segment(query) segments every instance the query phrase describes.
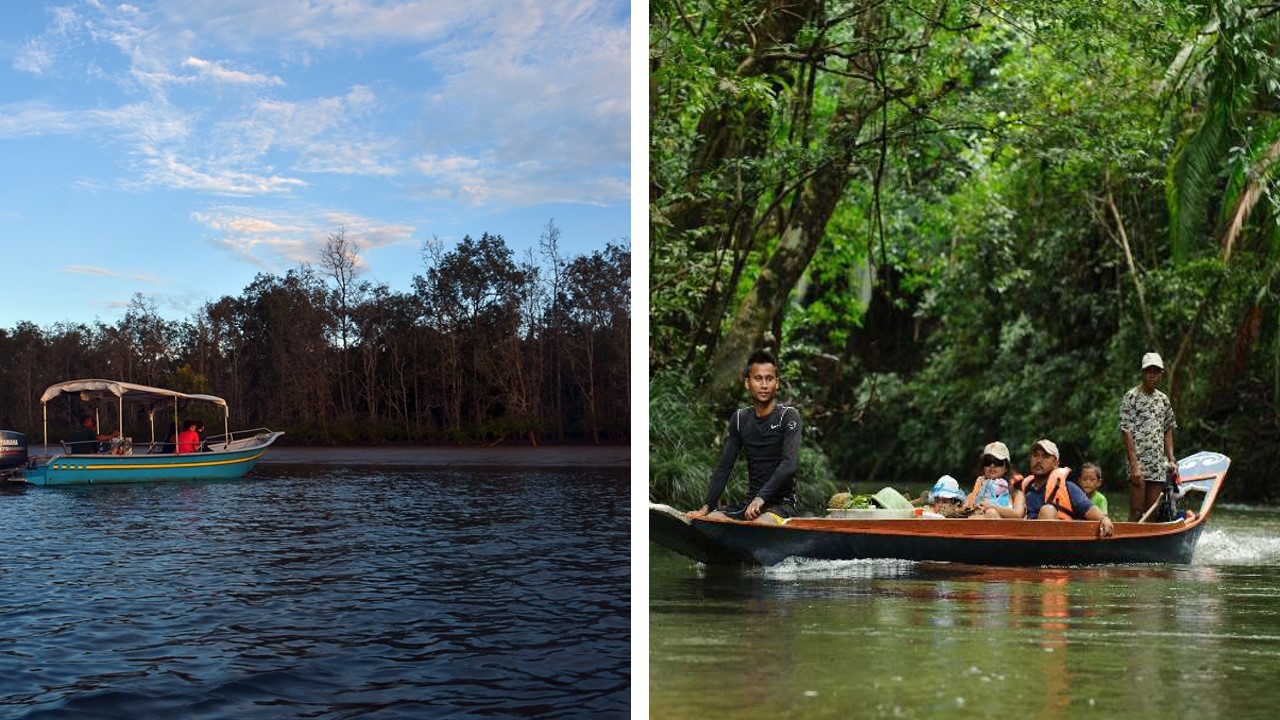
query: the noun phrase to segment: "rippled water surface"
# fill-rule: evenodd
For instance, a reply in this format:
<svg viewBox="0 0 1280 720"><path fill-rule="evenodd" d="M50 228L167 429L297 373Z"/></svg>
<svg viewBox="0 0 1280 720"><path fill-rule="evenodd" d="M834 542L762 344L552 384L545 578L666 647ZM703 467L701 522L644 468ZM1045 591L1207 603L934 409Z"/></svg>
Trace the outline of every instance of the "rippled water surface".
<svg viewBox="0 0 1280 720"><path fill-rule="evenodd" d="M1280 701L1280 512L1273 508L1223 507L1215 510L1191 565L1145 565L1080 568L1000 568L896 561L788 562L766 569L712 573L662 548L650 544L649 673L651 718L1133 718L1274 718Z"/></svg>
<svg viewBox="0 0 1280 720"><path fill-rule="evenodd" d="M416 471L410 468L317 468L260 465L251 478L234 482L0 489L0 579L0 717L205 718L267 718L620 717L628 714L630 622L628 482L627 471Z"/></svg>

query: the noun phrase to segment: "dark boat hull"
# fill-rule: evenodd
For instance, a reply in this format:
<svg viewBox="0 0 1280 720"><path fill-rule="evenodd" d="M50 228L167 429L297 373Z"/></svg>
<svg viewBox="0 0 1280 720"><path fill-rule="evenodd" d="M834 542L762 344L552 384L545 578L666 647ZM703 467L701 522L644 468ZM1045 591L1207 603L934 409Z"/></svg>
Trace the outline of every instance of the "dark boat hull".
<svg viewBox="0 0 1280 720"><path fill-rule="evenodd" d="M729 551L726 547L703 532L692 527L691 522L666 506L653 506L650 511L649 537L656 539L665 546L681 554L708 565L730 565L750 561Z"/></svg>
<svg viewBox="0 0 1280 720"><path fill-rule="evenodd" d="M876 559L897 559L913 561L943 561L970 564L1010 566L1060 566L1141 563L1166 563L1185 564L1191 562L1203 525L1197 524L1168 532L1101 539L1096 537L1043 540L1025 537L983 537L943 534L893 534L869 532L857 533L791 528L784 526L749 526L744 523L694 521L693 526L718 548L718 554L712 559L698 559L707 564L728 563L773 565L788 558L825 560ZM886 523L957 523L965 520L905 520ZM1015 523L1037 522L1012 520L988 522Z"/></svg>

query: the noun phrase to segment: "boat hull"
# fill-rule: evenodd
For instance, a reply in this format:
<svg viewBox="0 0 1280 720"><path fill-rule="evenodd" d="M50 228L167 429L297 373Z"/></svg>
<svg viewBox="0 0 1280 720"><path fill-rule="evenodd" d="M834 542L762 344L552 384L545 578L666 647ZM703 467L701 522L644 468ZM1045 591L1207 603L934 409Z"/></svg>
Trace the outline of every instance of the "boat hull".
<svg viewBox="0 0 1280 720"><path fill-rule="evenodd" d="M1143 533L1128 527L1137 523L1118 523L1117 533L1133 533L1104 539L1096 537L1097 523L1078 523L1092 533L1082 537L1036 536L1018 532L1018 527L983 527L984 532L952 533L929 527L939 523L1001 525L1032 523L1057 525L1058 521L992 520L915 520L866 521L902 526L893 530L851 528L823 530L805 526L768 526L729 521L693 521L691 528L704 535L716 550L704 553L698 561L710 564L736 563L769 566L790 558L822 560L893 559L1007 566L1059 566L1142 563L1168 563L1185 564L1190 562L1203 526L1182 521L1142 527Z"/></svg>
<svg viewBox="0 0 1280 720"><path fill-rule="evenodd" d="M663 505L655 505L650 508L649 530L651 539L681 554L708 565L729 565L744 562L743 558L692 525L692 521L686 518L673 508Z"/></svg>
<svg viewBox="0 0 1280 720"><path fill-rule="evenodd" d="M277 432L241 447L224 450L176 455L170 454L144 455L56 455L46 460L33 462L15 478L35 485L66 485L100 483L123 483L186 480L231 479L242 477L249 473L270 444L281 434Z"/></svg>
<svg viewBox="0 0 1280 720"><path fill-rule="evenodd" d="M1198 541L1230 464L1229 458L1216 452L1199 452L1180 461L1179 497L1191 492L1203 494L1200 507L1169 523L1116 522L1112 536L1100 538L1098 521L895 518L871 519L818 518L790 518L782 524L753 523L720 517L691 518L665 505L650 505L650 539L706 565L773 565L789 558L823 560L893 559L1005 566L1061 566L1148 563L1190 564Z"/></svg>

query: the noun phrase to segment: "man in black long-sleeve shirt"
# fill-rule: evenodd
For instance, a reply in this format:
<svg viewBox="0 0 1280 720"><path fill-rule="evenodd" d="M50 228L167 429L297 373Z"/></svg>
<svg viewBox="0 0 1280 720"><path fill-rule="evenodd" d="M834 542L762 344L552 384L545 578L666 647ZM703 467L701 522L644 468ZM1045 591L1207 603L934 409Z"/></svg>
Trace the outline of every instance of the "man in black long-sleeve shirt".
<svg viewBox="0 0 1280 720"><path fill-rule="evenodd" d="M759 351L750 357L744 370L744 386L752 396L752 407L736 410L729 420L728 437L710 481L704 506L687 514L691 517L701 517L712 513L724 491L740 450L746 453L747 461L749 502L743 508L726 508L726 514L733 518L776 523L796 514L795 483L801 434L801 422L798 411L793 407L776 404L775 397L779 384L776 360L767 352Z"/></svg>

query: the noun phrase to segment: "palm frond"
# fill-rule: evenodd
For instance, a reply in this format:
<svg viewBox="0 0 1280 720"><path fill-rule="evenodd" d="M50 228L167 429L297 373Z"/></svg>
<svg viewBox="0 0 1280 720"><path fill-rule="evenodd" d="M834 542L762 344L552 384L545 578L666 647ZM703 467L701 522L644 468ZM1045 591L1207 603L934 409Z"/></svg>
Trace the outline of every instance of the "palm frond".
<svg viewBox="0 0 1280 720"><path fill-rule="evenodd" d="M1197 242L1205 237L1206 215L1210 203L1218 191L1218 180L1227 152L1229 112L1226 107L1214 104L1206 112L1200 125L1178 148L1173 158L1166 190L1170 216L1171 249L1174 261L1179 263L1189 257Z"/></svg>
<svg viewBox="0 0 1280 720"><path fill-rule="evenodd" d="M1226 215L1226 226L1222 241L1224 262L1229 260L1233 249L1246 221L1270 181L1270 174L1280 157L1280 137L1273 137L1271 142L1251 169L1245 167L1246 163L1239 163L1240 169L1236 174L1242 177L1243 192L1229 193L1226 197L1230 198L1229 211ZM1233 181L1227 185L1229 192L1237 183Z"/></svg>

